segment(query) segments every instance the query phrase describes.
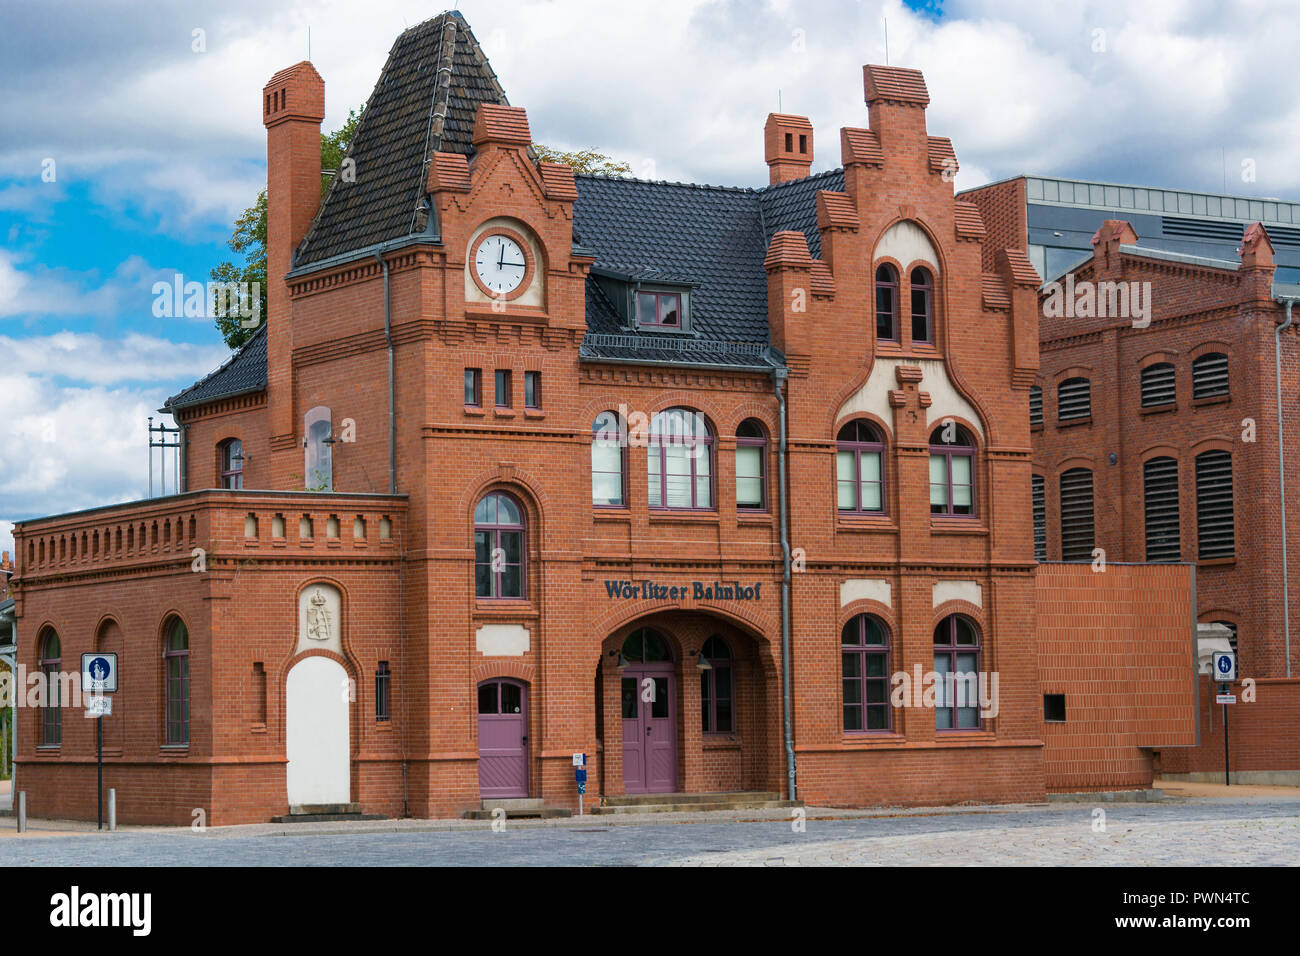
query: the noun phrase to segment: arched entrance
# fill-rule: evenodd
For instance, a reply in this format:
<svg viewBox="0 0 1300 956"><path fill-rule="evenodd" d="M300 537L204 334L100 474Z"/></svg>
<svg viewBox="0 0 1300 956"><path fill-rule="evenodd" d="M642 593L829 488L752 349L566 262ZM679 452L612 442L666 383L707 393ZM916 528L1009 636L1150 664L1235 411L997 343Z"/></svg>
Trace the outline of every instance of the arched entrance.
<svg viewBox="0 0 1300 956"><path fill-rule="evenodd" d="M478 765L480 796L485 799L525 797L529 796L528 765L528 745L527 684L517 680L500 678L486 681L478 685L478 738L479 758Z"/></svg>
<svg viewBox="0 0 1300 956"><path fill-rule="evenodd" d="M677 718L675 678L676 667L669 642L653 628L639 628L631 633L623 643L619 663L622 668L620 692L623 740L623 777L625 792L629 794L675 792L677 785Z"/></svg>
<svg viewBox="0 0 1300 956"><path fill-rule="evenodd" d="M344 668L334 659L319 654L301 659L289 672L286 683L286 788L290 806L350 804L350 748L348 676Z"/></svg>

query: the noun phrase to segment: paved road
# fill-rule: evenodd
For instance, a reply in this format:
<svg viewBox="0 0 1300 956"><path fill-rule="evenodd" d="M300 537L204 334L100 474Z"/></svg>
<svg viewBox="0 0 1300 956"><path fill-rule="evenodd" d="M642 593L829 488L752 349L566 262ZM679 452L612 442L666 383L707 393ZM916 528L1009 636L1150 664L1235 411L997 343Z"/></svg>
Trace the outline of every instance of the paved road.
<svg viewBox="0 0 1300 956"><path fill-rule="evenodd" d="M689 820L701 822L609 824L605 819L545 826L511 822L503 832L463 827L431 833L410 820L359 833L338 826L284 837L282 828L222 828L198 834L189 830L126 830L111 834L82 833L48 837L35 832L0 840L0 867L27 865L79 865L102 860L108 842L115 865L309 866L370 865L946 865L1037 864L1192 865L1211 862L1221 865L1296 865L1300 860L1300 802L1293 798L1104 805L1105 830L1095 830L1095 808L1088 804L1000 808L820 820L811 808L804 832L795 832L788 819L753 822L695 814Z"/></svg>

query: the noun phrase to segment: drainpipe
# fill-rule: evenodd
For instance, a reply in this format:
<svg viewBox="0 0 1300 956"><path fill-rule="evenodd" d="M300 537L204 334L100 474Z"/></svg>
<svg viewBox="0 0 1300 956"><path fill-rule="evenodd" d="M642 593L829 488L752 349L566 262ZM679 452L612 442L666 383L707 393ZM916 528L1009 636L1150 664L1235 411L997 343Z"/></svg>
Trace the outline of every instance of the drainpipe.
<svg viewBox="0 0 1300 956"><path fill-rule="evenodd" d="M391 334L391 310L389 265L381 252L376 252L375 257L383 267L384 291L384 326L387 351L387 362L389 422L389 494L396 494L396 443L394 349Z"/></svg>
<svg viewBox="0 0 1300 956"><path fill-rule="evenodd" d="M1292 296L1278 296L1277 301L1285 304L1285 321L1275 328L1275 376L1277 409L1280 515L1283 602L1284 620L1284 649L1286 667L1285 674L1287 678L1291 677L1289 598L1286 511L1286 476L1284 460L1282 388L1281 365L1281 333L1291 326L1293 319L1292 313L1293 305L1300 297Z"/></svg>
<svg viewBox="0 0 1300 956"><path fill-rule="evenodd" d="M792 667L790 613L791 571L791 552L788 536L787 491L787 411L784 387L789 371L784 368L773 369L772 376L779 405L779 445L778 458L780 543L782 551L783 571L781 603L782 706L787 773L788 800L797 799L796 763L792 722Z"/></svg>

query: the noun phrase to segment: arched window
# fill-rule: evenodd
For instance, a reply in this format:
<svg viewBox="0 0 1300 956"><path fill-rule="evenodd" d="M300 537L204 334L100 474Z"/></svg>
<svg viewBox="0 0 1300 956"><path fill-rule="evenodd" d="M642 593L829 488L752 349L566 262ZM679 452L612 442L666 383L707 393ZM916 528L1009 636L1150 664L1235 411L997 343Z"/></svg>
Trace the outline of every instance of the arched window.
<svg viewBox="0 0 1300 956"><path fill-rule="evenodd" d="M1174 458L1165 456L1149 459L1143 466L1146 543L1146 562L1178 562L1181 557L1178 470L1178 463Z"/></svg>
<svg viewBox="0 0 1300 956"><path fill-rule="evenodd" d="M732 733L734 729L734 696L732 655L728 644L720 637L715 635L709 638L702 647L700 664L702 727L704 733ZM708 668L702 667L707 662Z"/></svg>
<svg viewBox="0 0 1300 956"><path fill-rule="evenodd" d="M648 454L648 494L650 507L669 509L709 509L714 506L713 483L713 436L705 417L698 412L683 408L674 408L656 414L651 421Z"/></svg>
<svg viewBox="0 0 1300 956"><path fill-rule="evenodd" d="M842 706L843 728L845 732L888 731L891 725L889 693L889 632L883 621L874 615L860 614L847 621L842 630L841 645L842 675Z"/></svg>
<svg viewBox="0 0 1300 956"><path fill-rule="evenodd" d="M1061 544L1063 561L1092 561L1095 544L1094 486L1092 470L1085 468L1072 468L1062 473L1059 480Z"/></svg>
<svg viewBox="0 0 1300 956"><path fill-rule="evenodd" d="M619 663L658 663L671 662L673 658L671 647L665 638L656 630L649 628L638 628L625 639L621 649L623 660Z"/></svg>
<svg viewBox="0 0 1300 956"><path fill-rule="evenodd" d="M1034 555L1036 561L1043 562L1047 561L1046 534L1045 477L1034 473L1031 477L1031 499Z"/></svg>
<svg viewBox="0 0 1300 956"><path fill-rule="evenodd" d="M1198 559L1205 560L1235 557L1235 538L1232 461L1230 452L1223 450L1208 450L1195 457L1197 518Z"/></svg>
<svg viewBox="0 0 1300 956"><path fill-rule="evenodd" d="M219 444L220 478L220 487L226 489L242 489L242 467L244 459L242 452L242 442L238 439L231 438Z"/></svg>
<svg viewBox="0 0 1300 956"><path fill-rule="evenodd" d="M625 462L626 443L624 430L617 412L607 411L599 414L594 421L591 458L592 480L592 505L603 507L620 507L626 505Z"/></svg>
<svg viewBox="0 0 1300 956"><path fill-rule="evenodd" d="M1173 364L1165 362L1150 365L1142 369L1140 376L1140 399L1141 407L1148 408L1174 404L1176 399L1176 370Z"/></svg>
<svg viewBox="0 0 1300 956"><path fill-rule="evenodd" d="M875 274L876 288L876 335L878 340L896 342L898 338L898 303L899 285L898 274L892 265L883 262L877 269Z"/></svg>
<svg viewBox="0 0 1300 956"><path fill-rule="evenodd" d="M475 580L476 596L486 598L515 599L523 598L525 577L524 518L522 508L511 496L501 492L492 492L479 501L474 514L475 556Z"/></svg>
<svg viewBox="0 0 1300 956"><path fill-rule="evenodd" d="M911 296L911 338L913 342L928 343L933 342L934 327L933 318L934 290L933 280L930 271L923 267L915 267L910 274Z"/></svg>
<svg viewBox="0 0 1300 956"><path fill-rule="evenodd" d="M304 419L305 434L304 486L307 491L332 491L332 454L331 413L329 407L319 406L307 412Z"/></svg>
<svg viewBox="0 0 1300 956"><path fill-rule="evenodd" d="M1029 422L1031 427L1043 425L1042 387L1038 385L1032 385L1029 390Z"/></svg>
<svg viewBox="0 0 1300 956"><path fill-rule="evenodd" d="M980 640L978 628L973 621L963 615L955 614L945 617L936 627L934 633L934 652L936 728L940 730L980 729L979 675L980 659Z"/></svg>
<svg viewBox="0 0 1300 956"><path fill-rule="evenodd" d="M1193 361L1193 399L1199 399L1229 395L1229 363L1227 354L1216 352L1202 354Z"/></svg>
<svg viewBox="0 0 1300 956"><path fill-rule="evenodd" d="M167 629L164 653L165 673L165 703L166 745L171 746L187 746L189 742L190 712L189 649L187 628L179 618L174 618Z"/></svg>
<svg viewBox="0 0 1300 956"><path fill-rule="evenodd" d="M1090 379L1077 377L1062 381L1058 387L1058 421L1061 422L1091 418L1090 390Z"/></svg>
<svg viewBox="0 0 1300 956"><path fill-rule="evenodd" d="M753 419L745 419L736 430L736 499L738 508L748 510L767 510L766 490L766 476L767 434L761 423Z"/></svg>
<svg viewBox="0 0 1300 956"><path fill-rule="evenodd" d="M929 475L931 514L969 516L974 514L974 442L965 428L949 420L933 430L930 439Z"/></svg>
<svg viewBox="0 0 1300 956"><path fill-rule="evenodd" d="M844 424L837 436L836 474L837 484L837 507L840 512L881 513L885 510L883 457L884 445L878 432L871 423L860 419Z"/></svg>
<svg viewBox="0 0 1300 956"><path fill-rule="evenodd" d="M41 710L41 746L56 747L61 745L61 707L59 674L61 666L61 643L58 634L51 628L46 630L40 645L40 659L39 664L45 686Z"/></svg>

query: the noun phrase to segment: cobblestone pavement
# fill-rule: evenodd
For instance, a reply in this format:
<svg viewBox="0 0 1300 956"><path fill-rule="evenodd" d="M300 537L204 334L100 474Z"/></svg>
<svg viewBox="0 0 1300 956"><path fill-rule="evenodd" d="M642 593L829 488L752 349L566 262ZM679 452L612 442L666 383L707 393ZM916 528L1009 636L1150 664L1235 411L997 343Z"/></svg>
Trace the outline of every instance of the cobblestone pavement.
<svg viewBox="0 0 1300 956"><path fill-rule="evenodd" d="M511 821L501 833L463 822L395 821L367 826L333 825L301 830L267 826L219 828L200 834L187 829L126 829L113 833L85 832L55 836L36 831L0 841L0 867L27 865L81 865L111 861L117 865L311 866L368 865L971 865L1295 865L1300 862L1300 799L1257 798L1104 805L1105 830L1094 830L1096 808L1086 803L847 814L808 808L804 833L795 831L789 818L748 813L675 815L672 822L656 816L631 819L590 818L542 824Z"/></svg>

